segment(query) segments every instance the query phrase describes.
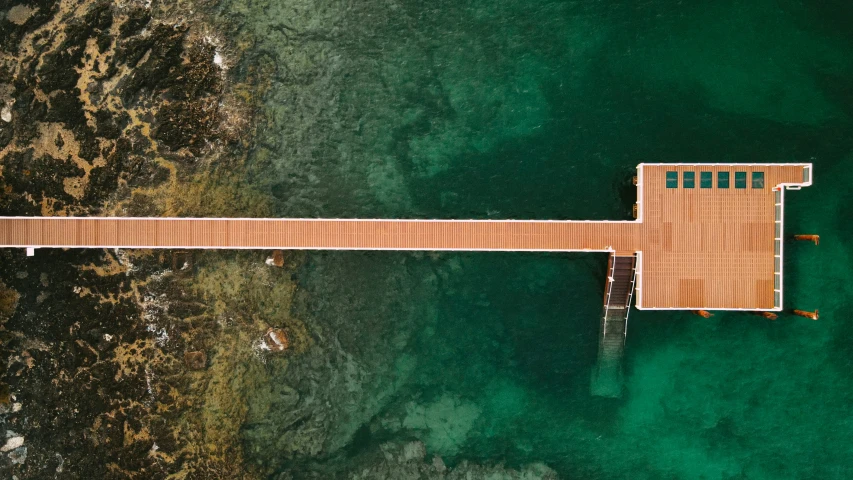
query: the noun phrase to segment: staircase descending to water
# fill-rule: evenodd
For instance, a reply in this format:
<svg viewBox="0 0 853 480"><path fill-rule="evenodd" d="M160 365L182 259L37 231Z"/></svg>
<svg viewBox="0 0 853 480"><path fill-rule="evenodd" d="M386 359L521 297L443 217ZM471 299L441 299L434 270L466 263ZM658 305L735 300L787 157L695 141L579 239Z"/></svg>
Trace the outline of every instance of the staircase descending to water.
<svg viewBox="0 0 853 480"><path fill-rule="evenodd" d="M592 373L591 392L595 396L616 397L621 396L623 386L622 359L625 341L627 321L634 289L636 260L636 255L616 255L615 253L610 256L608 264L608 276L605 287L605 295L600 328L598 362Z"/></svg>

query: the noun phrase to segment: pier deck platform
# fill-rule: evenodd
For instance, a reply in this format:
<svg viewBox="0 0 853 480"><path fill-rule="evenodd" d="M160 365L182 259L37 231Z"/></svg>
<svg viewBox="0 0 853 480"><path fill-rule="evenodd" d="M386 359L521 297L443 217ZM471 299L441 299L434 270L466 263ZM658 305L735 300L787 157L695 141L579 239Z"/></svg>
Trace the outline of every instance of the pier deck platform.
<svg viewBox="0 0 853 480"><path fill-rule="evenodd" d="M312 249L361 250L394 250L611 252L618 255L636 255L636 307L642 309L705 309L782 310L782 241L785 190L811 185L812 164L639 164L637 174L637 220L626 221L295 219L0 217L0 247L45 248Z"/></svg>

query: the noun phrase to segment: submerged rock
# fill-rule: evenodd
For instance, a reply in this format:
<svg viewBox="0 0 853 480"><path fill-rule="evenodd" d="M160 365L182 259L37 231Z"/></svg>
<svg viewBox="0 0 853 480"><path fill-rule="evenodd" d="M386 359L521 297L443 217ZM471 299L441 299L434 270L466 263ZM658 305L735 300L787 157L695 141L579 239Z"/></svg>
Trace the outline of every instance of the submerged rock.
<svg viewBox="0 0 853 480"><path fill-rule="evenodd" d="M184 353L184 362L187 367L191 370L202 370L206 367L207 359L205 353L201 351L192 351Z"/></svg>
<svg viewBox="0 0 853 480"><path fill-rule="evenodd" d="M421 461L425 458L426 454L426 447L422 442L418 441L413 441L415 442L410 442L404 445L403 450L403 460L406 461L416 460Z"/></svg>
<svg viewBox="0 0 853 480"><path fill-rule="evenodd" d="M20 436L12 436L6 440L5 444L0 448L0 452L8 452L22 446L24 443L24 437Z"/></svg>
<svg viewBox="0 0 853 480"><path fill-rule="evenodd" d="M20 297L16 291L7 287L1 280L0 282L0 325L9 318L10 318L15 311Z"/></svg>
<svg viewBox="0 0 853 480"><path fill-rule="evenodd" d="M420 455L424 446L421 442L398 443L390 442L382 445L356 459L350 467L336 478L345 478L351 480L430 480L434 479L453 480L558 480L556 472L544 464L536 463L524 466L518 469L509 468L502 465L486 465L465 461L452 468L447 468L439 456L427 462L424 455Z"/></svg>
<svg viewBox="0 0 853 480"><path fill-rule="evenodd" d="M27 458L27 451L28 451L26 446L22 446L12 451L8 454L12 464L20 465L25 463Z"/></svg>
<svg viewBox="0 0 853 480"><path fill-rule="evenodd" d="M25 24L30 19L37 9L35 9L25 5L14 5L7 11L6 16L7 20L12 23L19 26Z"/></svg>
<svg viewBox="0 0 853 480"><path fill-rule="evenodd" d="M446 465L441 457L437 455L433 457L432 462L431 462L434 469L439 473L443 473L447 471L447 469Z"/></svg>
<svg viewBox="0 0 853 480"><path fill-rule="evenodd" d="M452 395L445 394L431 402L424 404L409 403L406 407L405 415L401 427L420 432L429 450L441 454L454 454L467 439L470 431L482 410L476 404Z"/></svg>

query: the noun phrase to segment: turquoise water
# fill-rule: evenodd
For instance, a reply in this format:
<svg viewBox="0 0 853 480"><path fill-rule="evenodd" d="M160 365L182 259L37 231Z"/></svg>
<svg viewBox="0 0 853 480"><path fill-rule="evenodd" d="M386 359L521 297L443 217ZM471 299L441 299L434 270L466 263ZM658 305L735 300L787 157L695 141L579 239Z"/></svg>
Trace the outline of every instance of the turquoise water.
<svg viewBox="0 0 853 480"><path fill-rule="evenodd" d="M392 438L417 438L451 464L464 459L518 465L541 460L566 478L699 479L750 478L850 478L853 436L850 326L846 320L853 306L851 272L853 115L853 8L846 2L757 1L753 2L641 2L358 2L229 2L224 11L260 39L248 61L273 65L275 73L267 99L268 124L255 156L257 181L276 196L281 216L628 219L635 194L630 179L638 162L815 162L815 185L786 195L787 232L820 233L821 245L787 243L785 307L821 310L818 322L783 314L776 322L728 312L706 319L682 313L631 312L626 351L626 394L617 400L589 396L589 372L594 362L605 259L603 255L311 253L302 276L314 322L339 328L343 346L367 366L383 364L380 380L365 380L361 403L330 443L355 450ZM399 341L383 342L375 337L399 331ZM369 299L353 309L353 298Z"/></svg>

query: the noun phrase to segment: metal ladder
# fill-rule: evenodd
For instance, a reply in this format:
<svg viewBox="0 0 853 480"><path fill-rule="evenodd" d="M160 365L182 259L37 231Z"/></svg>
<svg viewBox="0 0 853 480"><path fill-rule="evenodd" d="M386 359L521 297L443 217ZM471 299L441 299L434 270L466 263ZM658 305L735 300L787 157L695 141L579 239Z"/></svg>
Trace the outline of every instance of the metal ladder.
<svg viewBox="0 0 853 480"><path fill-rule="evenodd" d="M622 359L627 329L627 321L636 280L636 255L618 255L614 253L609 257L608 270L608 276L605 287L605 295L600 327L598 362L593 371L591 389L592 394L597 396L616 397L621 395L623 379L622 374Z"/></svg>

